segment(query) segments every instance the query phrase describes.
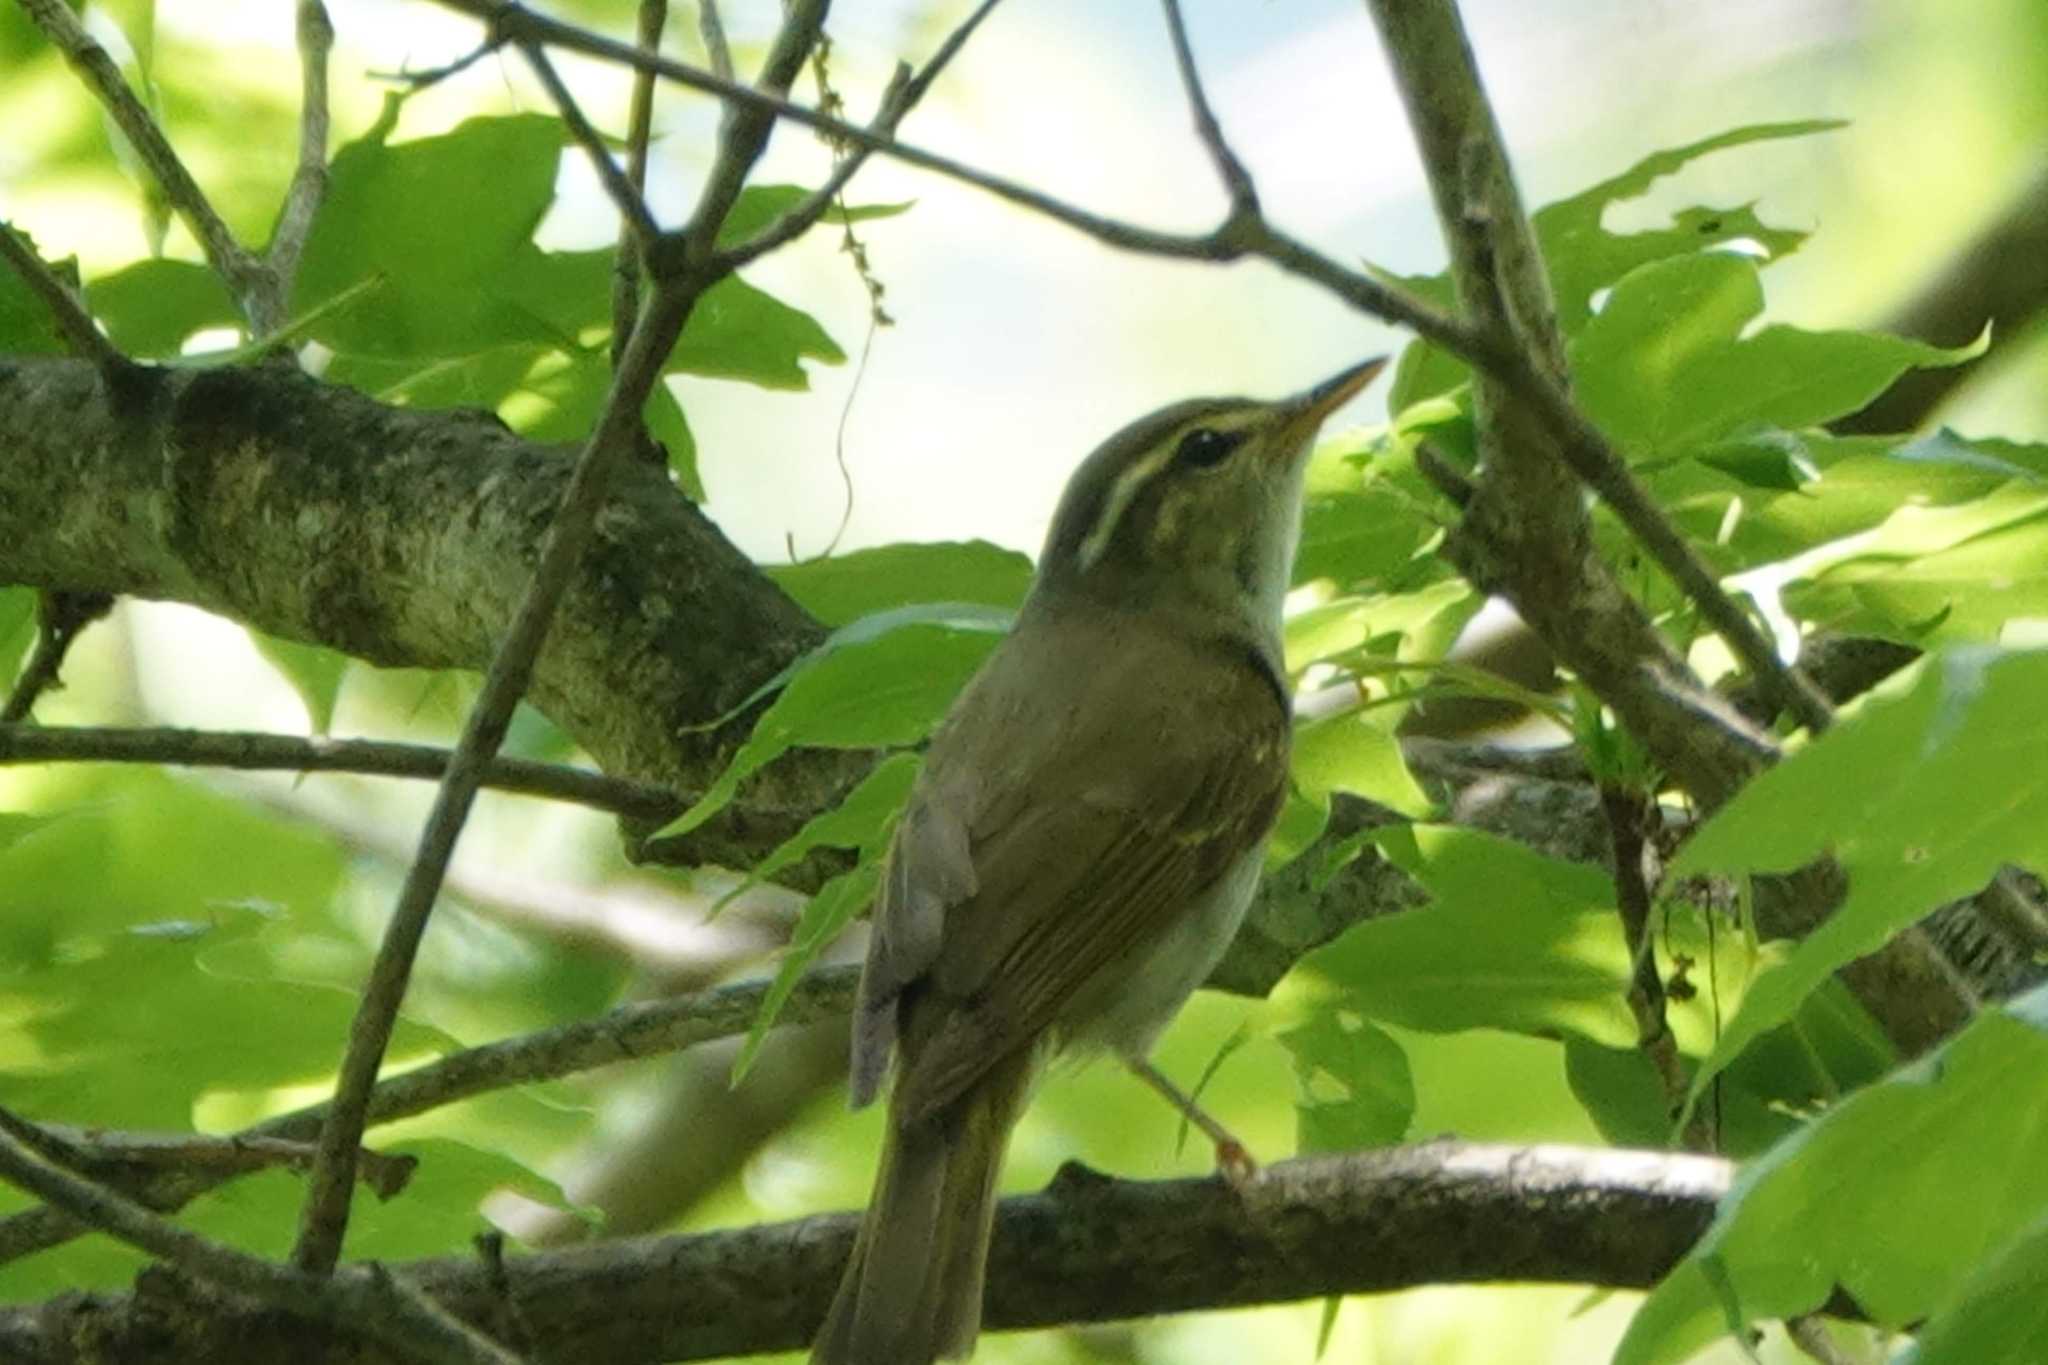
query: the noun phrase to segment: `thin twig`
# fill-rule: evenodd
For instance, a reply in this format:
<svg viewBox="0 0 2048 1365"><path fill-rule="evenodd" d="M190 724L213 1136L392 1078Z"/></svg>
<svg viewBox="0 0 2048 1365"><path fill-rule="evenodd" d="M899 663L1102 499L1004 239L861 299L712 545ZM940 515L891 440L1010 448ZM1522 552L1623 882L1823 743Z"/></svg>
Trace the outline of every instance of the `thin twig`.
<svg viewBox="0 0 2048 1365"><path fill-rule="evenodd" d="M723 80L732 81L736 79L736 70L729 42L717 0L699 0L699 28L711 70Z"/></svg>
<svg viewBox="0 0 2048 1365"><path fill-rule="evenodd" d="M55 274L23 235L9 223L0 222L0 254L46 306L64 339L75 355L90 361L104 373L115 373L131 364L99 330L86 307L68 285Z"/></svg>
<svg viewBox="0 0 2048 1365"><path fill-rule="evenodd" d="M631 224L623 221L614 258L611 358L615 367L623 353L640 306L642 245ZM645 203L655 81L653 72L641 68L634 71L630 102L626 178L641 203ZM636 39L642 51L658 52L668 13L667 0L640 0Z"/></svg>
<svg viewBox="0 0 2048 1365"><path fill-rule="evenodd" d="M638 424L641 407L679 333L685 312L674 295L665 291L652 296L614 381L604 412L582 452L544 542L537 567L490 668L447 769L357 1009L292 1258L298 1268L322 1273L333 1268L346 1226L355 1152L360 1144L366 1104L395 1022L419 945L457 839L482 782L484 768L500 746L566 584L590 538L611 470Z"/></svg>
<svg viewBox="0 0 2048 1365"><path fill-rule="evenodd" d="M314 1277L242 1252L191 1231L124 1196L55 1164L11 1132L0 1131L0 1177L97 1228L209 1283L369 1337L412 1358L455 1365L518 1365L518 1360L411 1288L394 1292L388 1272L359 1271L332 1278Z"/></svg>
<svg viewBox="0 0 2048 1365"><path fill-rule="evenodd" d="M1655 1069L1665 1097L1667 1118L1675 1119L1682 1110L1688 1093L1688 1082L1667 1017L1665 984L1658 968L1650 925L1651 893L1643 859L1661 819L1653 799L1641 789L1603 780L1599 787L1600 803L1608 825L1619 915L1630 954L1631 969L1626 998L1637 1026L1638 1046ZM1691 1150L1710 1150L1702 1116L1696 1113L1685 1144Z"/></svg>
<svg viewBox="0 0 2048 1365"><path fill-rule="evenodd" d="M832 207L874 148L871 143L838 143L840 151L828 180L745 243L723 253L720 260L734 269L805 233ZM1000 0L983 0L944 41L922 69L913 75L900 65L884 93L869 130L879 137L888 139Z"/></svg>
<svg viewBox="0 0 2048 1365"><path fill-rule="evenodd" d="M971 186L1068 226L1116 249L1188 260L1226 262L1257 254L1290 271L1316 278L1311 262L1335 265L1269 227L1251 242L1239 231L1186 234L1164 232L1091 213L1027 185L992 174L748 86L525 9L491 0L434 0L439 4L486 21L499 41L538 42L656 72L666 79L811 128ZM1424 300L1360 273L1336 268L1343 281L1338 293L1363 311L1409 329L1484 368L1502 365L1502 352L1490 338Z"/></svg>
<svg viewBox="0 0 2048 1365"><path fill-rule="evenodd" d="M90 35L63 0L19 0L22 8L96 95L165 196L166 200L192 232L208 261L252 315L254 298L270 277L266 266L239 243L174 151L153 116L133 92L102 45Z"/></svg>
<svg viewBox="0 0 2048 1365"><path fill-rule="evenodd" d="M28 719L41 695L57 684L67 653L85 627L109 613L115 600L111 594L53 589L40 593L38 603L38 634L30 657L4 707L0 707L0 736L9 732L7 728Z"/></svg>
<svg viewBox="0 0 2048 1365"><path fill-rule="evenodd" d="M583 149L621 217L623 230L630 236L633 250L644 255L660 235L660 229L637 186L616 163L604 140L593 127L539 44L521 44L521 50L547 91L572 135Z"/></svg>
<svg viewBox="0 0 2048 1365"><path fill-rule="evenodd" d="M366 1126L388 1123L508 1088L558 1079L616 1063L655 1056L744 1033L753 1025L770 988L768 982L751 982L706 990L670 999L624 1005L595 1017L450 1054L439 1060L378 1082L363 1113ZM816 969L798 981L778 1014L776 1027L796 1027L850 1011L859 974L855 966ZM0 1218L0 1264L57 1245L83 1230L76 1221L47 1206ZM229 1141L275 1140L302 1141L317 1137L333 1108L331 1101L274 1117L242 1131ZM148 1190L148 1203L172 1209L230 1178L225 1172L203 1170L165 1174L165 1184Z"/></svg>
<svg viewBox="0 0 2048 1365"><path fill-rule="evenodd" d="M720 276L705 269L719 228L774 126L772 113L758 110L730 121L684 239L691 270L657 288L649 299L618 367L603 410L581 453L546 535L534 574L488 672L450 763L374 963L353 1023L292 1253L294 1267L321 1273L333 1270L346 1229L355 1155L364 1129L367 1107L419 946L456 842L481 783L484 766L499 748L567 583L589 541L613 469L633 446L644 405L695 302ZM792 3L763 70L763 84L786 90L814 43L827 7L822 0Z"/></svg>
<svg viewBox="0 0 2048 1365"><path fill-rule="evenodd" d="M344 772L385 777L440 780L446 773L452 753L439 747L380 741L241 732L213 732L163 728L0 726L0 766L27 763L66 762L146 763L253 771ZM642 819L664 819L682 809L679 797L663 788L574 767L499 756L490 760L483 769L483 784L499 790L563 801Z"/></svg>
<svg viewBox="0 0 2048 1365"><path fill-rule="evenodd" d="M1178 70L1198 135L1209 155L1228 194L1232 218L1246 219L1260 216L1259 200L1250 174L1228 143L1210 104L1201 81L1178 0L1162 0Z"/></svg>
<svg viewBox="0 0 2048 1365"><path fill-rule="evenodd" d="M298 0L296 35L302 74L298 162L284 200L278 224L266 254L280 316L258 322L258 330L269 334L283 327L288 319L281 312L289 306L289 297L301 256L328 185L327 150L330 131L329 66L335 31L322 0Z"/></svg>

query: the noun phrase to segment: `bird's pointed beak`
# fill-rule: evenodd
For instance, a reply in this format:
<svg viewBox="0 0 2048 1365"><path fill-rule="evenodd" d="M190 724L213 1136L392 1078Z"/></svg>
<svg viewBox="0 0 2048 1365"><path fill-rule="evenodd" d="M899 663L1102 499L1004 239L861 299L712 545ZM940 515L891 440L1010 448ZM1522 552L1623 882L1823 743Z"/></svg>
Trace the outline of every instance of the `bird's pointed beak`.
<svg viewBox="0 0 2048 1365"><path fill-rule="evenodd" d="M1363 390L1387 363L1387 357L1380 356L1351 367L1299 394L1275 405L1283 435L1275 448L1294 458L1307 448L1324 421L1343 404Z"/></svg>
<svg viewBox="0 0 2048 1365"><path fill-rule="evenodd" d="M1373 358L1343 371L1286 402L1291 418L1305 426L1317 426L1338 408L1365 388L1387 364L1387 356Z"/></svg>

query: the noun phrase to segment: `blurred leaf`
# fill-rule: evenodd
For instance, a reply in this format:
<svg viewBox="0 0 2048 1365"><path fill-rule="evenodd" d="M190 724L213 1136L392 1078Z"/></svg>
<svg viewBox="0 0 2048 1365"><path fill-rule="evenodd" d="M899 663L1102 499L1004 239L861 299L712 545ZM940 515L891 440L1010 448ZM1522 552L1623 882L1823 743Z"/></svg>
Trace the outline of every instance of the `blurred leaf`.
<svg viewBox="0 0 2048 1365"><path fill-rule="evenodd" d="M187 338L205 329L239 327L243 321L230 293L210 267L162 257L139 262L92 281L85 290L89 306L119 350L136 357L176 356Z"/></svg>
<svg viewBox="0 0 2048 1365"><path fill-rule="evenodd" d="M898 543L787 565L765 566L763 571L805 610L829 628L893 608L932 600L937 588L946 600L1014 609L1020 606L1032 582L1032 562L1024 555L978 540L964 542Z"/></svg>
<svg viewBox="0 0 2048 1365"><path fill-rule="evenodd" d="M26 654L38 631L36 590L24 587L0 587L0 697L4 697L11 689Z"/></svg>
<svg viewBox="0 0 2048 1365"><path fill-rule="evenodd" d="M1415 1090L1406 1052L1392 1036L1370 1023L1333 1008L1318 1009L1307 1022L1277 1036L1293 1057L1297 1084L1298 1151L1303 1153L1353 1150L1391 1145L1405 1137L1415 1106Z"/></svg>
<svg viewBox="0 0 2048 1365"><path fill-rule="evenodd" d="M339 150L332 160L328 191L305 249L292 308L298 314L370 279L382 286L317 329L316 338L337 351L379 356L441 356L467 354L516 341L550 341L544 328L509 299L506 290L531 254L530 237L552 200L563 132L556 118L534 115L472 118L446 134L391 145L381 128Z"/></svg>
<svg viewBox="0 0 2048 1365"><path fill-rule="evenodd" d="M1849 1098L1745 1168L1705 1237L1641 1306L1616 1355L1616 1365L1670 1365L1720 1334L1760 1319L1790 1317L1820 1308L1839 1287L1881 1326L1896 1328L1924 1317L1960 1288L1974 1268L2048 1209L2048 987L1980 1016L1940 1052Z"/></svg>
<svg viewBox="0 0 2048 1365"><path fill-rule="evenodd" d="M1917 1333L1917 1338L1898 1359L1897 1365L2035 1365L2048 1338L2048 1295L2040 1291L2048 1281L2048 1217L2043 1217L2003 1246L1964 1282Z"/></svg>
<svg viewBox="0 0 2048 1365"><path fill-rule="evenodd" d="M1742 484L1752 488L1791 492L1799 491L1820 476L1798 435L1780 429L1767 427L1740 434L1697 450L1694 458L1729 475Z"/></svg>
<svg viewBox="0 0 2048 1365"><path fill-rule="evenodd" d="M479 1209L485 1197L508 1188L538 1202L560 1208L570 1203L554 1182L503 1155L447 1138L428 1137L381 1144L372 1137L372 1146L386 1155L415 1157L419 1163L404 1191L387 1202L359 1183L353 1199L345 1249L348 1259L396 1262L438 1255L469 1255L474 1236L490 1227ZM195 1230L252 1253L274 1259L287 1258L296 1232L297 1210L304 1198L305 1179L289 1171L276 1170L226 1184L195 1203L181 1219Z"/></svg>
<svg viewBox="0 0 2048 1365"><path fill-rule="evenodd" d="M913 744L924 737L998 641L989 632L910 623L868 639L807 656L709 792L652 838L687 833L724 808L744 780L793 747L864 748Z"/></svg>
<svg viewBox="0 0 2048 1365"><path fill-rule="evenodd" d="M247 633L260 654L281 673L305 705L314 735L326 736L331 726L335 704L352 661L346 655L328 648L274 636L252 629Z"/></svg>
<svg viewBox="0 0 2048 1365"><path fill-rule="evenodd" d="M1790 870L1831 851L1849 877L1846 900L1781 962L1754 981L1694 1081L1695 1099L1707 1080L1763 1032L1785 1021L1836 968L1870 953L1935 906L1972 894L2008 862L2037 866L2048 861L2048 715L2048 653L1963 648L1932 657L1916 669L1907 692L1889 689L1823 736L1754 780L1695 833L1666 874L1673 879L1707 874Z"/></svg>
<svg viewBox="0 0 2048 1365"><path fill-rule="evenodd" d="M1570 347L1575 388L1590 417L1636 458L1682 454L1752 426L1805 427L1860 409L1908 368L1958 364L1983 352L1989 333L1970 346L1948 349L1895 337L1853 332L1811 332L1776 324L1747 337L1742 332L1764 309L1756 262L1725 252L1705 252L1659 261L1633 271L1616 284L1606 305L1574 339Z"/></svg>
<svg viewBox="0 0 2048 1365"><path fill-rule="evenodd" d="M216 910L207 919L163 922L103 937L71 936L66 956L0 981L0 1014L11 1020L7 1041L0 1045L0 1103L28 1114L79 1124L181 1131L192 1127L193 1106L215 1088L257 1089L321 1083L329 1079L355 1007L355 993L288 982L236 980L231 990L203 965L206 951L260 930L261 912ZM393 1057L447 1048L451 1040L413 1024L401 1024Z"/></svg>

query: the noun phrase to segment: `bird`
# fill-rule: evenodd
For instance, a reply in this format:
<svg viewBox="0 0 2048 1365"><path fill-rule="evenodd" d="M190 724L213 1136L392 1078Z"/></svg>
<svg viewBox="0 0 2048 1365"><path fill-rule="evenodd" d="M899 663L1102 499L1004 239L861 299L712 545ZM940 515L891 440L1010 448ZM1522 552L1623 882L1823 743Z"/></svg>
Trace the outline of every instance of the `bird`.
<svg viewBox="0 0 2048 1365"><path fill-rule="evenodd" d="M969 1356L979 1332L999 1164L1034 1082L1055 1054L1109 1050L1141 1066L1155 1038L1229 947L1258 884L1265 841L1287 793L1292 706L1281 641L1283 605L1299 533L1307 454L1324 420L1382 370L1384 356L1356 365L1288 399L1205 398L1174 403L1123 427L1080 463L1061 496L1018 618L939 723L884 857L853 1020L849 1091L855 1108L874 1101L893 1072L880 1169L844 1275L813 1345L812 1365L920 1365Z"/></svg>

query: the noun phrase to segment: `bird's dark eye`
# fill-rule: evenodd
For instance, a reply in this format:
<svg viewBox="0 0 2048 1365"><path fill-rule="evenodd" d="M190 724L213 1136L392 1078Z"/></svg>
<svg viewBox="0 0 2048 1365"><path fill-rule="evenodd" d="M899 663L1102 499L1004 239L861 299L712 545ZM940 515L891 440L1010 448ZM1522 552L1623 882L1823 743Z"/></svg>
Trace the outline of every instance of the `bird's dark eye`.
<svg viewBox="0 0 2048 1365"><path fill-rule="evenodd" d="M1224 431L1213 428L1202 427L1185 434L1176 451L1175 460L1181 467L1208 468L1218 465L1242 443L1245 433Z"/></svg>

